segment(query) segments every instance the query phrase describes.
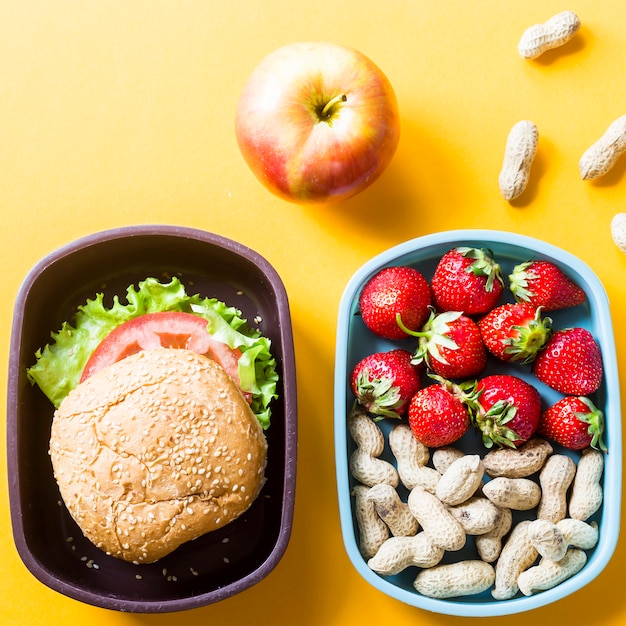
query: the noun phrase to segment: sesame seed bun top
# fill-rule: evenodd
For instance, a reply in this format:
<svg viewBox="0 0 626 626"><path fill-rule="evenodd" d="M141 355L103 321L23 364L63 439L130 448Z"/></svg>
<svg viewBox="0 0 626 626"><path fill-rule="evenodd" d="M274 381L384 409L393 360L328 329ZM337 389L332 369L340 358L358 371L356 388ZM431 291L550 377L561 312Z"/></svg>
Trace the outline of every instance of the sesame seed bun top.
<svg viewBox="0 0 626 626"><path fill-rule="evenodd" d="M50 454L56 479L66 507L87 538L106 553L131 562L150 563L162 558L183 543L223 526L238 517L250 507L262 488L267 457L267 442L257 419L234 382L217 363L196 353L180 349L160 348L137 353L96 373L79 385L69 394L55 413L51 429Z"/></svg>

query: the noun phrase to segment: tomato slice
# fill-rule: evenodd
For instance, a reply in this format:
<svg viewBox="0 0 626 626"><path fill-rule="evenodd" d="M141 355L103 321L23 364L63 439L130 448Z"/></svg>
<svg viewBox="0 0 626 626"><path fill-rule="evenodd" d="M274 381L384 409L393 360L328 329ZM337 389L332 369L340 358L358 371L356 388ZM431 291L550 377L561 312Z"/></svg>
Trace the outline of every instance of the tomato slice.
<svg viewBox="0 0 626 626"><path fill-rule="evenodd" d="M238 362L242 352L214 339L207 331L207 321L198 315L182 312L156 312L142 315L123 323L112 331L97 347L86 364L81 377L81 382L101 369L140 351L161 347L187 349L208 357L219 363L239 386Z"/></svg>

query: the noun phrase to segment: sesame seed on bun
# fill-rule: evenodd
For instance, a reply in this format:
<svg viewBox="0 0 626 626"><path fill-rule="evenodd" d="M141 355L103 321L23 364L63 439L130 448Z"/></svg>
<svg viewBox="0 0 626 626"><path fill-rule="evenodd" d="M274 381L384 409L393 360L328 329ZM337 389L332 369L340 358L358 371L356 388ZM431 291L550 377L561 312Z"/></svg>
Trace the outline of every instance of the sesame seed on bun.
<svg viewBox="0 0 626 626"><path fill-rule="evenodd" d="M188 350L159 348L137 353L101 370L80 384L66 397L54 415L49 449L55 476L65 505L85 536L106 553L130 562L151 563L170 553L183 543L224 526L244 513L256 499L264 483L267 457L267 443L261 426L235 383L216 362Z"/></svg>

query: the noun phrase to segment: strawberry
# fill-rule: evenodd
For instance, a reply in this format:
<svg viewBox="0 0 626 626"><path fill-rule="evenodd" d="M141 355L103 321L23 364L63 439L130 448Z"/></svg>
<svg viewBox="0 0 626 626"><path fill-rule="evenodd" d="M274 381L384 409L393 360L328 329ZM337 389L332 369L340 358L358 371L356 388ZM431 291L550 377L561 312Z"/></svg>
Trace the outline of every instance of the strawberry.
<svg viewBox="0 0 626 626"><path fill-rule="evenodd" d="M507 303L494 308L478 322L483 341L488 351L503 362L520 361L525 364L533 361L539 350L543 348L551 335L551 318L542 318L541 309L524 302L520 303Z"/></svg>
<svg viewBox="0 0 626 626"><path fill-rule="evenodd" d="M438 384L433 384L422 388L413 396L408 409L408 417L409 425L416 439L426 446L431 447L439 447L451 444L461 438L468 430L471 424L468 404L467 383L456 385L440 378Z"/></svg>
<svg viewBox="0 0 626 626"><path fill-rule="evenodd" d="M409 332L419 338L418 347L413 357L413 363L426 363L435 374L448 379L459 379L468 378L478 375L487 367L487 354L478 325L475 321L459 312L449 311L438 314L432 311L431 316L420 332Z"/></svg>
<svg viewBox="0 0 626 626"><path fill-rule="evenodd" d="M516 301L527 302L536 306L541 306L545 311L549 311L576 306L586 301L586 295L583 289L573 280L569 277L553 262L537 260L518 264L509 276L510 284L510 289Z"/></svg>
<svg viewBox="0 0 626 626"><path fill-rule="evenodd" d="M375 334L381 337L394 340L406 338L407 334L398 324L397 320L399 316L407 329L416 330L422 326L428 317L431 303L431 292L427 281L419 271L407 266L395 266L382 269L369 279L362 291L359 298L359 306L363 321L367 328Z"/></svg>
<svg viewBox="0 0 626 626"><path fill-rule="evenodd" d="M533 372L539 380L553 389L567 395L577 395L583 396L590 395L598 389L602 381L603 369L601 351L590 331L578 327L559 330L555 332L544 348L536 357L533 364Z"/></svg>
<svg viewBox="0 0 626 626"><path fill-rule="evenodd" d="M421 368L411 363L412 355L408 350L396 349L388 352L378 352L365 357L353 368L350 379L350 386L358 402L369 412L380 419L384 417L399 418L405 414L409 401L421 386L420 379Z"/></svg>
<svg viewBox="0 0 626 626"><path fill-rule="evenodd" d="M537 432L547 438L571 450L581 450L588 447L592 447L606 452L607 448L603 441L604 425L604 415L593 403L589 398L582 396L566 396L543 412Z"/></svg>
<svg viewBox="0 0 626 626"><path fill-rule="evenodd" d="M484 445L489 448L495 445L499 447L516 447L526 441L536 432L541 415L541 402L540 395L536 388L520 378L509 374L496 374L484 378L478 381L476 388L478 394L477 407L472 416L473 425L481 432Z"/></svg>
<svg viewBox="0 0 626 626"><path fill-rule="evenodd" d="M503 290L504 283L500 266L496 263L490 250L485 248L457 247L447 252L440 260L435 270L431 283L431 287L433 298L436 308L440 311L462 311L467 315L483 314L494 308Z"/></svg>

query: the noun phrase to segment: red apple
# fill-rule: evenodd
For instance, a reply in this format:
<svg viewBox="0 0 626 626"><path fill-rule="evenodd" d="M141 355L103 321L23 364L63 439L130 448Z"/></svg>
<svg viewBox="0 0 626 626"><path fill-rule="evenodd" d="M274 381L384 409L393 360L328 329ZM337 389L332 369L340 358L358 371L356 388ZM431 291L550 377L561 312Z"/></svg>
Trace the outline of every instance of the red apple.
<svg viewBox="0 0 626 626"><path fill-rule="evenodd" d="M360 192L376 180L389 164L398 145L400 126L396 96L390 83L382 71L368 58L357 50L325 42L289 44L274 51L264 58L249 78L239 99L236 111L236 137L243 156L253 172L266 187L284 199L296 202L333 202L346 199Z"/></svg>

